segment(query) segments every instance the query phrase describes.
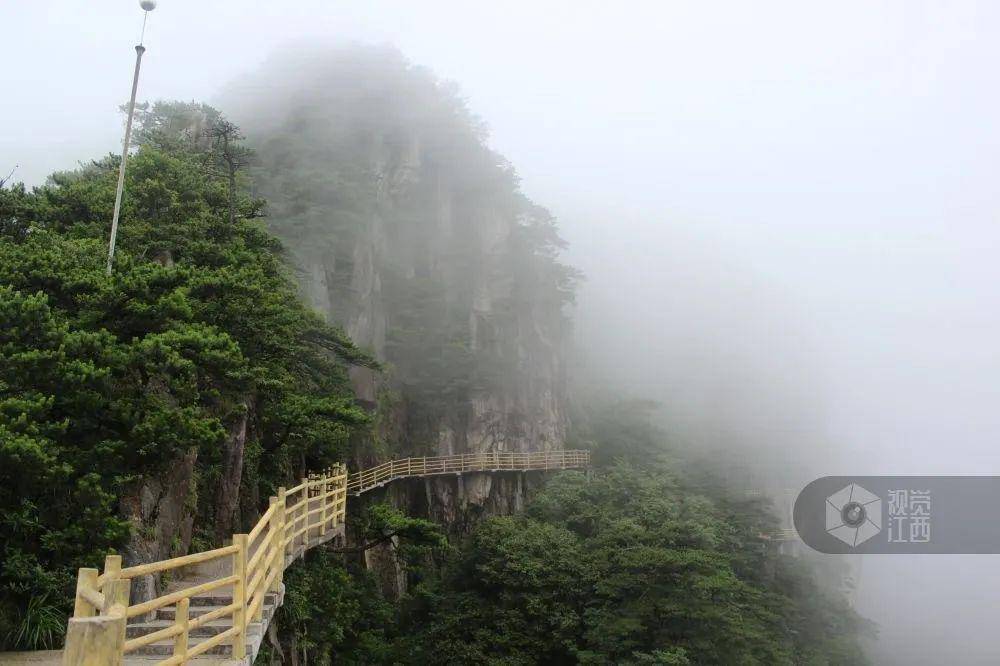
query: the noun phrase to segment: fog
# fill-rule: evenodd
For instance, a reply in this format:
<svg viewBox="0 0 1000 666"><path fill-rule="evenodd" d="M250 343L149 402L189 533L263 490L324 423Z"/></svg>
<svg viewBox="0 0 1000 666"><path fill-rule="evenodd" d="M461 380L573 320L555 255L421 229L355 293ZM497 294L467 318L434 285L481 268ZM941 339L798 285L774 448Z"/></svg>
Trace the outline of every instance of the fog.
<svg viewBox="0 0 1000 666"><path fill-rule="evenodd" d="M570 246L566 258L586 274L577 309L578 378L607 381L623 393L660 400L679 437L736 450L729 463L761 469L771 486L795 485L824 474L1000 474L999 227L1000 119L1000 4L983 2L543 3L347 2L246 3L164 0L150 18L139 98L215 100L227 84L254 68L274 50L291 44L359 42L394 45L411 60L460 85L471 107L491 127L491 144L518 168L526 194L555 212ZM0 38L4 53L0 178L17 163L16 179L39 185L49 172L116 149L141 16L132 1L2 2ZM998 556L867 557L856 608L881 626L873 652L878 664L994 664L1000 654Z"/></svg>

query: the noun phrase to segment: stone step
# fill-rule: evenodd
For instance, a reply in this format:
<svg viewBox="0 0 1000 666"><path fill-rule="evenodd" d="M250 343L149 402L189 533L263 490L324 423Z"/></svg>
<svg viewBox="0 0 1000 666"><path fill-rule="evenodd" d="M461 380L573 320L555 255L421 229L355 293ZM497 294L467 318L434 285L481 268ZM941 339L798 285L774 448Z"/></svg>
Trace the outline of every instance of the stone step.
<svg viewBox="0 0 1000 666"><path fill-rule="evenodd" d="M170 626L174 624L174 611L169 611L153 620L146 622L133 622L126 627L125 632L131 638L148 634ZM191 630L191 635L195 636L203 634L207 635L216 634L222 629L227 629L233 625L233 617L222 617ZM275 604L264 604L264 609L260 619L266 623L273 617L276 609ZM198 615L191 615L190 619L194 619ZM205 607L206 612L212 607Z"/></svg>
<svg viewBox="0 0 1000 666"><path fill-rule="evenodd" d="M261 621L251 623L246 630L247 655L255 657L263 638L263 634L277 608L279 597L276 593L267 593L264 598ZM231 586L190 598L189 617L193 619L233 603ZM127 624L126 634L129 639L150 634L172 626L176 618L176 604L157 609L153 620ZM232 627L232 616L215 619L202 626L190 630L189 642L190 648L225 631ZM142 647L129 654L129 658L139 663L144 659L161 659L173 654L174 639L170 638ZM222 664L233 655L231 640L207 650L198 661L213 660ZM176 581L171 585L172 591L188 588L204 582L195 578Z"/></svg>
<svg viewBox="0 0 1000 666"><path fill-rule="evenodd" d="M189 613L189 617L195 617L212 611L224 606L232 604L232 597L192 597L190 600ZM176 617L176 605L158 608L156 619L167 620L174 620ZM263 603L265 607L272 606L276 603L276 594L270 593L265 596Z"/></svg>
<svg viewBox="0 0 1000 666"><path fill-rule="evenodd" d="M221 606L212 605L190 605L188 613L190 619L200 616L213 611ZM169 606L158 609L155 620L167 620L172 621L176 619L176 606Z"/></svg>
<svg viewBox="0 0 1000 666"><path fill-rule="evenodd" d="M210 649L193 661L202 664L224 664L228 666L244 666L254 659L263 640L265 631L283 598L283 589L280 593L269 592L265 595L261 613L261 620L250 624L247 628L246 642L249 661L233 660L231 639ZM193 619L232 604L232 587L228 586L189 598L189 618ZM158 609L149 621L131 621L126 628L127 637L131 639L150 634L172 626L176 618L176 604ZM170 638L145 646L129 653L126 662L141 665L145 663L153 664L173 654L174 639ZM193 647L231 628L233 620L231 616L216 619L202 626L189 630L189 646ZM168 587L169 593L196 586L205 582L204 576L195 574L172 582Z"/></svg>
<svg viewBox="0 0 1000 666"><path fill-rule="evenodd" d="M199 655L188 660L188 664L197 664L197 666L246 666L246 660L238 660L218 655ZM122 663L122 666L157 666L163 660L163 656L150 655L134 657L131 655L125 655L125 659ZM61 662L56 666L61 666Z"/></svg>
<svg viewBox="0 0 1000 666"><path fill-rule="evenodd" d="M174 641L172 638L153 643L142 647L130 653L131 657L169 656L173 654ZM202 642L230 628L231 622L223 624L212 623L191 631L189 638L189 648L193 648ZM251 623L248 627L245 639L248 649L248 654L253 654L262 637L264 626L260 623ZM231 640L227 640L203 653L207 655L223 655L228 656L232 654L232 647ZM145 633L165 628L170 623L162 623L156 626L147 627L143 626L135 629L146 629ZM129 637L134 637L130 633Z"/></svg>
<svg viewBox="0 0 1000 666"><path fill-rule="evenodd" d="M131 657L154 657L165 658L173 655L173 641L162 641L142 647L129 655ZM223 656L227 657L232 656L232 645L228 642L224 642L223 644L217 645L202 653L202 655L213 656ZM193 648L202 641L192 640L189 643L189 649ZM248 642L248 654L252 653L251 643Z"/></svg>
<svg viewBox="0 0 1000 666"><path fill-rule="evenodd" d="M233 599L231 589L227 589L214 591L189 597L189 603L192 610L196 607L213 606L223 606L231 604ZM171 593L180 591L200 584L199 580L180 584L171 584L164 593Z"/></svg>
<svg viewBox="0 0 1000 666"><path fill-rule="evenodd" d="M174 621L157 620L155 621L128 625L126 629L126 634L127 638L133 638L149 634L173 626ZM189 630L189 635L192 637L198 636L202 637L215 635L230 628L232 624L231 618L220 618L220 619Z"/></svg>

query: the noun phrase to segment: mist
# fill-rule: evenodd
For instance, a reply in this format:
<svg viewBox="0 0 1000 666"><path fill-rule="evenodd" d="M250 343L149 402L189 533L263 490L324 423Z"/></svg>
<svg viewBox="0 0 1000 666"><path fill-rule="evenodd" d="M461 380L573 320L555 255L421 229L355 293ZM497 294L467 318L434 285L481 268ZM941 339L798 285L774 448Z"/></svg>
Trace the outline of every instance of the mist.
<svg viewBox="0 0 1000 666"><path fill-rule="evenodd" d="M227 108L223 92L277 52L355 43L393 46L412 62L456 83L469 106L490 127L490 145L516 166L525 193L554 212L569 246L563 259L585 273L575 309L574 377L584 384L604 384L622 395L658 400L677 438L723 455L771 489L799 488L817 475L1000 474L1000 318L995 291L1000 278L998 209L1000 6L988 2L708 3L350 3L233 4L166 0L150 17L140 99L205 99L239 120L241 108ZM8 94L0 111L0 178L18 164L14 180L40 185L51 172L117 149L138 24L132 4L106 1L82 4L46 1L5 5L0 38L10 59L1 77ZM865 557L855 607L880 626L871 654L878 664L995 664L1000 645L992 630L1000 617L992 600L1000 596L996 556Z"/></svg>

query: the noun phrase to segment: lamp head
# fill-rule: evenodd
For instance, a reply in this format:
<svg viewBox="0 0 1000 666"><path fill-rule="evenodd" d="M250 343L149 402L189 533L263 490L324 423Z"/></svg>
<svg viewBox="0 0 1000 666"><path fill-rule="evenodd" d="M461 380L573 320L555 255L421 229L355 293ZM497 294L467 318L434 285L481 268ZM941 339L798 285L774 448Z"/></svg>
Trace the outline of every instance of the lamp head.
<svg viewBox="0 0 1000 666"><path fill-rule="evenodd" d="M148 12L153 10L157 5L156 0L140 0L140 6L144 11Z"/></svg>

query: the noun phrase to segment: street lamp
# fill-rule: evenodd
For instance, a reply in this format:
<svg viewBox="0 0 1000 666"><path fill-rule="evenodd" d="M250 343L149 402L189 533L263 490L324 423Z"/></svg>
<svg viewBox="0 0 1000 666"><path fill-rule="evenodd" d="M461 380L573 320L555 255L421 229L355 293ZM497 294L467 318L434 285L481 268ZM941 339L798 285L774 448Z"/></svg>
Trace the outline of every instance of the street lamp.
<svg viewBox="0 0 1000 666"><path fill-rule="evenodd" d="M107 263L107 274L111 275L124 184L125 168L130 145L131 134L141 62L145 49L143 45L145 28L148 15L156 6L156 0L141 0L139 4L144 12L142 31L139 44L135 46L136 58L134 72L122 151L111 230Z"/></svg>

